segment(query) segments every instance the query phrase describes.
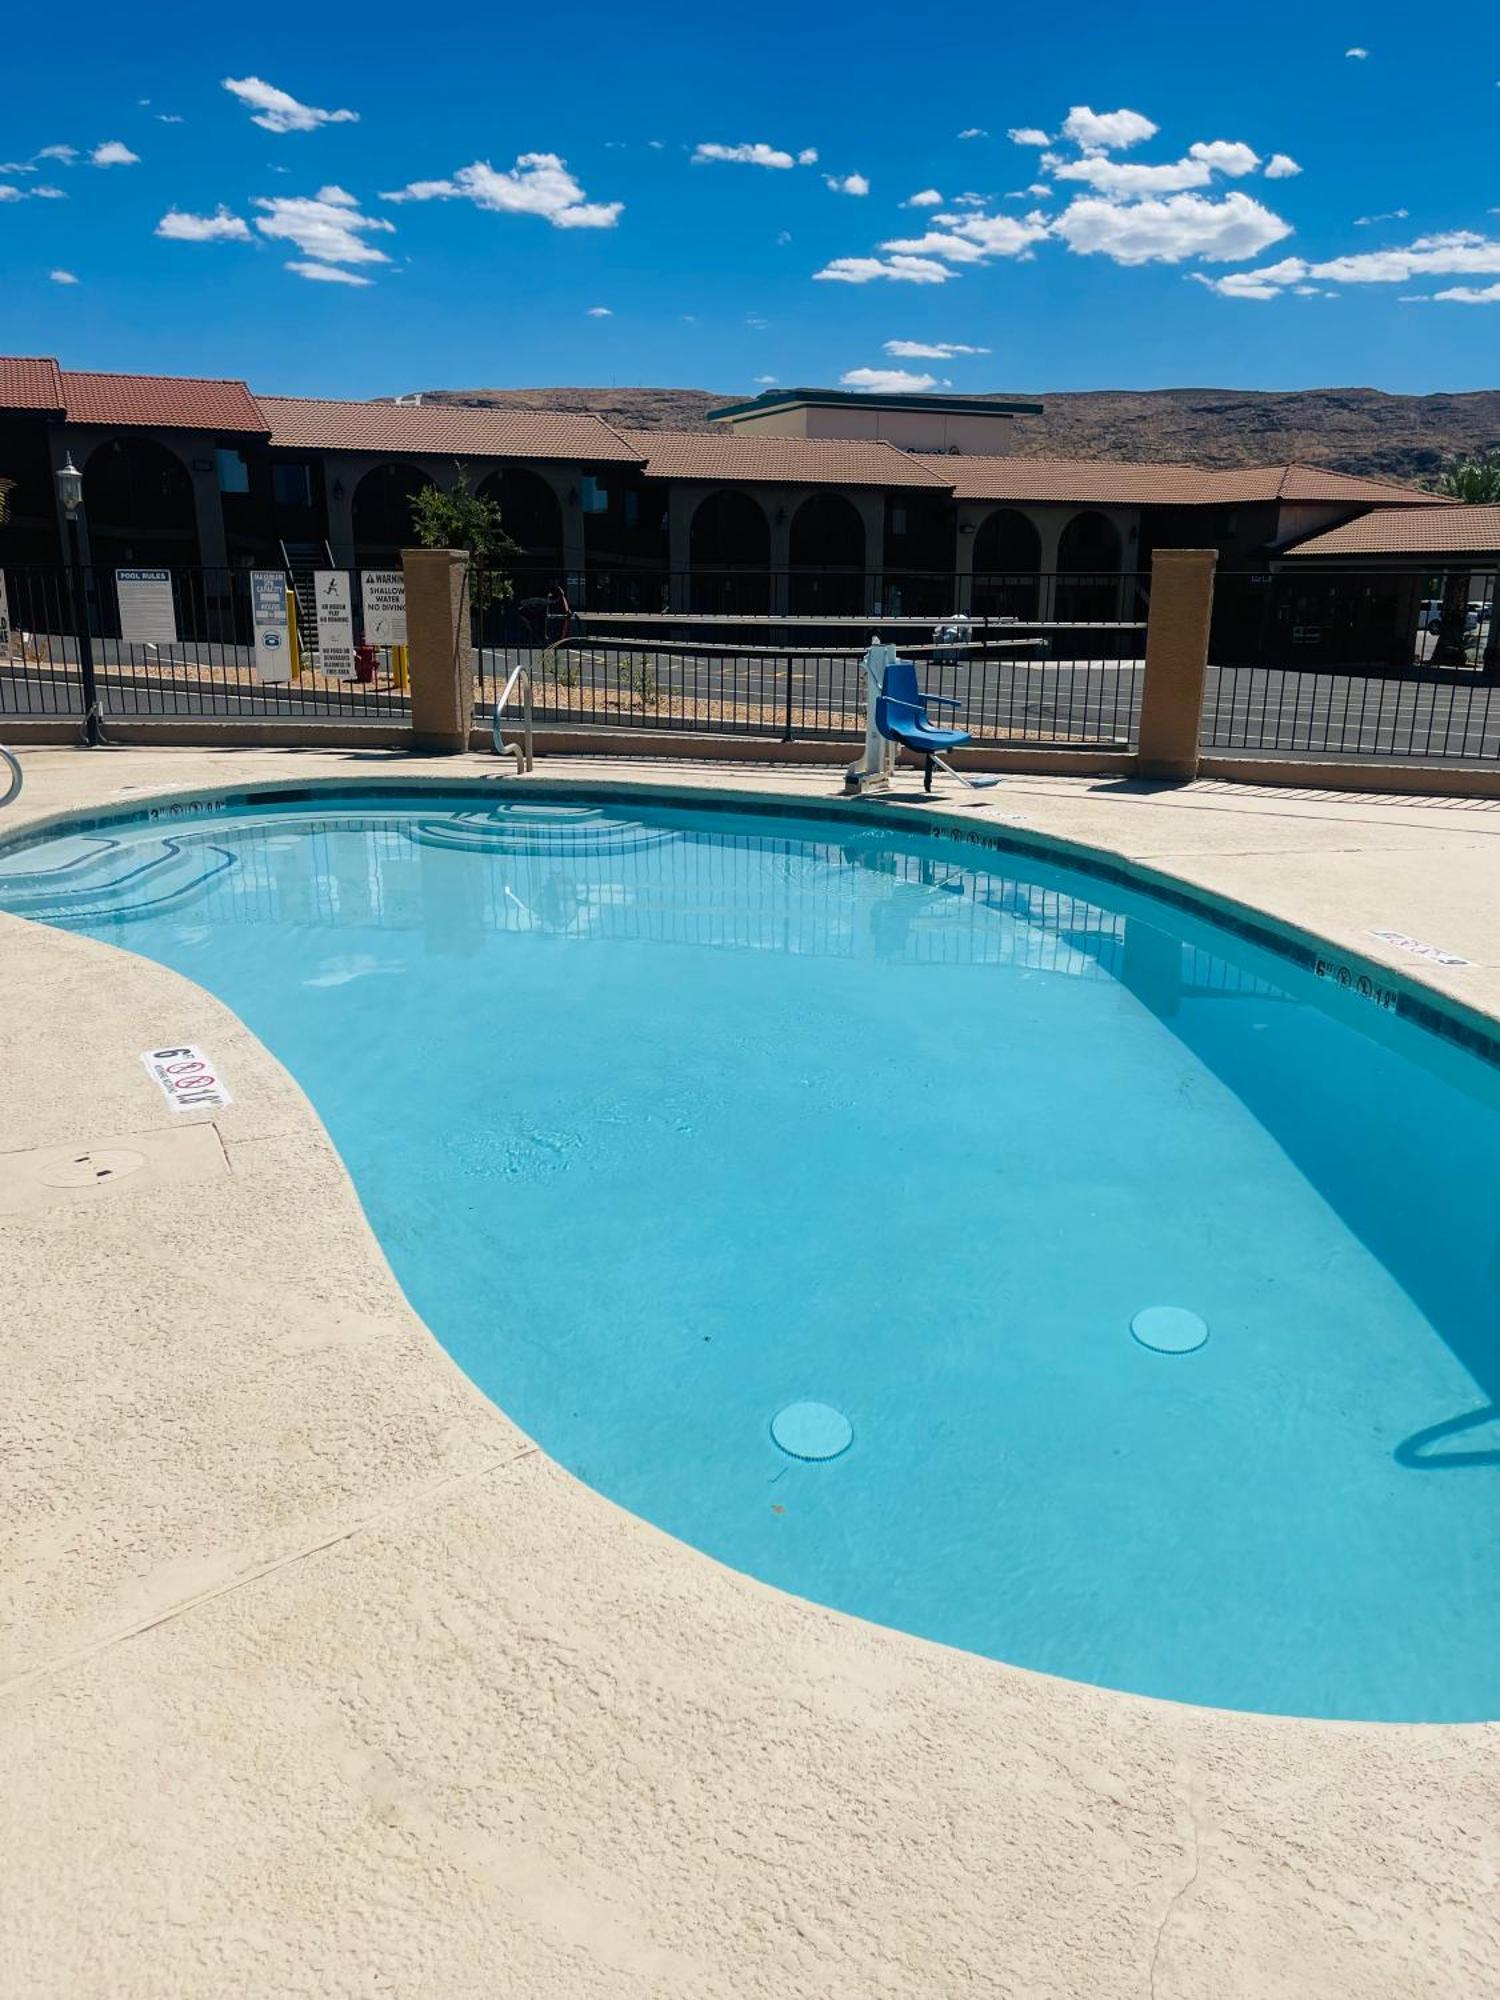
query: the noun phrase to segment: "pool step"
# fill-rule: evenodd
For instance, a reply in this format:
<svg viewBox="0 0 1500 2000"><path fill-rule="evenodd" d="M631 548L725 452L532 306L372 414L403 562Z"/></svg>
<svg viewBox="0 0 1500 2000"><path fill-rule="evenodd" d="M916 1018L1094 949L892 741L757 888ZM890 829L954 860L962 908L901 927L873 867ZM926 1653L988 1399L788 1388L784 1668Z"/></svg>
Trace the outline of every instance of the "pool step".
<svg viewBox="0 0 1500 2000"><path fill-rule="evenodd" d="M93 852L78 854L52 869L7 871L0 881L0 893L6 910L40 923L85 924L100 916L119 922L159 913L235 866L235 856L216 844L163 836L129 842L109 840Z"/></svg>
<svg viewBox="0 0 1500 2000"><path fill-rule="evenodd" d="M408 838L420 844L452 851L512 856L590 857L634 852L674 840L672 830L647 826L637 821L608 816L598 808L503 803L485 812L456 812L443 818L419 821L408 828Z"/></svg>

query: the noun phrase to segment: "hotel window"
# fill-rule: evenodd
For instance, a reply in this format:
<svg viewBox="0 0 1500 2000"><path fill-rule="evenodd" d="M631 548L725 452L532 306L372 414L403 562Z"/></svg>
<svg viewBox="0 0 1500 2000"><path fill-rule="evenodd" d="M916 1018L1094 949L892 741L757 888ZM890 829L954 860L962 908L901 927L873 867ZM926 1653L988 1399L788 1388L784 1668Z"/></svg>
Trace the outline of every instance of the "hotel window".
<svg viewBox="0 0 1500 2000"><path fill-rule="evenodd" d="M306 462L274 463L272 469L272 486L274 499L278 505L292 507L306 507L312 504L311 468Z"/></svg>
<svg viewBox="0 0 1500 2000"><path fill-rule="evenodd" d="M239 451L227 448L219 448L216 453L218 486L221 493L249 493L248 466Z"/></svg>
<svg viewBox="0 0 1500 2000"><path fill-rule="evenodd" d="M585 514L606 514L609 510L609 496L606 487L593 475L584 475L580 482L580 505Z"/></svg>

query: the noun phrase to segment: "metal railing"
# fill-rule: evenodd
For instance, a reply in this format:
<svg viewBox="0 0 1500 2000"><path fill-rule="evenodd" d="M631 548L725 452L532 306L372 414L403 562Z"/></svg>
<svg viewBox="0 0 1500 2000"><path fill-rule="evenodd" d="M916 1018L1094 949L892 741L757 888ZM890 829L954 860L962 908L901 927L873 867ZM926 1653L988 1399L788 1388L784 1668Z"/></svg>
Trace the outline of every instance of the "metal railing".
<svg viewBox="0 0 1500 2000"><path fill-rule="evenodd" d="M1495 618L1494 574L1420 571L1402 569L1219 574L1217 581L1201 740L1206 750L1331 759L1492 762L1500 758L1500 627Z"/></svg>
<svg viewBox="0 0 1500 2000"><path fill-rule="evenodd" d="M1029 598L1063 618L1009 610L954 614L951 576L943 613L633 609L579 607L559 584L550 594L526 593L518 576L504 579L509 594L496 601L490 580L476 573L472 587L476 700L482 712L520 665L530 668L537 723L589 728L736 733L791 740L853 740L864 729L863 653L874 636L894 640L920 662L930 691L960 701L964 724L982 744L1130 748L1137 735L1144 655L1146 578L1133 574L1094 578L1044 576L1028 579Z"/></svg>
<svg viewBox="0 0 1500 2000"><path fill-rule="evenodd" d="M402 660L390 646L369 647L351 679L325 670L315 634L292 627L274 679L257 667L250 570L193 568L165 571L149 638L128 592L122 603L120 572L96 566L60 567L5 566L0 572L9 613L7 642L0 649L0 715L33 718L84 718L86 677L92 679L101 721L136 717L209 719L226 722L261 718L379 722L405 718L409 711ZM360 573L348 572L353 639L362 644Z"/></svg>

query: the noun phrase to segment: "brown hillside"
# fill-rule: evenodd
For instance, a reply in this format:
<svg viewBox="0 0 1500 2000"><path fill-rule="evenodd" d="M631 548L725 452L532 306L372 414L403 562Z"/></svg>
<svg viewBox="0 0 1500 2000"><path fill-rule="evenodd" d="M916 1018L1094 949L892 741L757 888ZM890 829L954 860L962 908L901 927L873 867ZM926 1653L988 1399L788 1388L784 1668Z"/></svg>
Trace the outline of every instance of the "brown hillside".
<svg viewBox="0 0 1500 2000"><path fill-rule="evenodd" d="M1500 446L1500 390L1420 396L1394 396L1368 388L1276 392L1206 389L1042 393L1046 416L1015 421L1015 450L1027 456L1100 457L1137 461L1184 461L1217 468L1299 461L1344 471L1420 482L1450 457ZM465 405L590 411L628 428L708 429L707 412L733 397L695 389L641 388L479 389L423 391L427 400Z"/></svg>

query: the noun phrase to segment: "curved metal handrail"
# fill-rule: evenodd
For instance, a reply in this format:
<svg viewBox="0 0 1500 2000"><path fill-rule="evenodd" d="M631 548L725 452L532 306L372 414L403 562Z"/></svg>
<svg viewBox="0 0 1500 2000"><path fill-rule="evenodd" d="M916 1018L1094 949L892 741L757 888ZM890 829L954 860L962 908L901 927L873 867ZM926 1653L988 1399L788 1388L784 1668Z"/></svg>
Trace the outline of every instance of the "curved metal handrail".
<svg viewBox="0 0 1500 2000"><path fill-rule="evenodd" d="M9 774L5 790L0 796L0 810L10 804L20 795L24 782L22 768L18 760L8 749L0 745L0 769Z"/></svg>
<svg viewBox="0 0 1500 2000"><path fill-rule="evenodd" d="M533 680L529 663L521 663L514 668L493 705L492 738L496 755L515 757L519 773L529 773L534 767L533 704ZM502 736L502 726L506 704L519 683L523 683L522 738L520 743L506 743Z"/></svg>

